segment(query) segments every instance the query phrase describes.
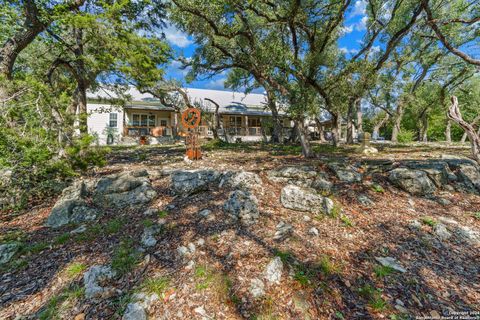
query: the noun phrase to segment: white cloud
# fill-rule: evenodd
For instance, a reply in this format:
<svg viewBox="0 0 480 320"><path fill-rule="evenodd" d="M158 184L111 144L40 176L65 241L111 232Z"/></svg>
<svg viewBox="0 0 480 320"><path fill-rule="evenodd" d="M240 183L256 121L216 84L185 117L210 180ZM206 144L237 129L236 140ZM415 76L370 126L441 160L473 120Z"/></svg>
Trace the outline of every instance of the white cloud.
<svg viewBox="0 0 480 320"><path fill-rule="evenodd" d="M193 43L193 42L188 36L188 35L175 28L174 26L170 25L164 30L165 37L169 43L178 47L183 48L187 47Z"/></svg>
<svg viewBox="0 0 480 320"><path fill-rule="evenodd" d="M364 16L356 25L355 23L355 27L357 31L362 31L366 30L367 27L366 26L368 21L368 17L366 16Z"/></svg>
<svg viewBox="0 0 480 320"><path fill-rule="evenodd" d="M379 52L381 50L380 47L381 46L372 46L371 51L374 52Z"/></svg>
<svg viewBox="0 0 480 320"><path fill-rule="evenodd" d="M348 34L352 32L354 28L354 25L349 25L351 26L343 26L341 29L341 33L344 34Z"/></svg>
<svg viewBox="0 0 480 320"><path fill-rule="evenodd" d="M352 14L352 16L363 15L361 16L365 15L366 11L367 1L363 0L357 0L355 3L354 8Z"/></svg>
<svg viewBox="0 0 480 320"><path fill-rule="evenodd" d="M354 54L358 53L358 50L356 49L349 49L345 47L342 47L338 49L340 50L340 51L345 54L349 53Z"/></svg>
<svg viewBox="0 0 480 320"><path fill-rule="evenodd" d="M224 89L224 83L226 79L227 78L221 78L213 80L205 84L205 87L211 89Z"/></svg>

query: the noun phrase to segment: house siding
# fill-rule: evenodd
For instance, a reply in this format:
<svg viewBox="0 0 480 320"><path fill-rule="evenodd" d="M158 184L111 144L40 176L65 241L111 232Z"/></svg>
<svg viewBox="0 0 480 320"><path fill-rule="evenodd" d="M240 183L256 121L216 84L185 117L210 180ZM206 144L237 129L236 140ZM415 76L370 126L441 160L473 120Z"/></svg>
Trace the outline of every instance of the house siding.
<svg viewBox="0 0 480 320"><path fill-rule="evenodd" d="M120 142L122 136L123 128L123 123L124 113L122 108L104 104L88 104L87 109L88 115L87 122L89 134L93 135L96 139L96 143L99 145L106 145L107 141L108 135L111 134L113 138L113 143L116 144ZM110 127L110 113L117 113L117 127Z"/></svg>

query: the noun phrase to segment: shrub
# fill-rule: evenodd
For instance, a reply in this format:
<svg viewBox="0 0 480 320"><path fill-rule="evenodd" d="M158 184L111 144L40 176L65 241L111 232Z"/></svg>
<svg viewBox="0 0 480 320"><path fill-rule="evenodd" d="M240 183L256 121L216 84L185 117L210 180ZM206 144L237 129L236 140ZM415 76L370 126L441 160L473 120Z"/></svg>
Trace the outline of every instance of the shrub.
<svg viewBox="0 0 480 320"><path fill-rule="evenodd" d="M415 132L410 130L401 130L398 135L398 142L401 143L408 143L413 141L415 136Z"/></svg>

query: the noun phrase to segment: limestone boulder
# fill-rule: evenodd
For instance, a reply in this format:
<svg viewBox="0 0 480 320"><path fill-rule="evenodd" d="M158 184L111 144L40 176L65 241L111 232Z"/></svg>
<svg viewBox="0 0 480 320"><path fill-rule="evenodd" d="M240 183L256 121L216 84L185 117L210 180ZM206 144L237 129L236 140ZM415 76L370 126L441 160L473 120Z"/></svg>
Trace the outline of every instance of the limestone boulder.
<svg viewBox="0 0 480 320"><path fill-rule="evenodd" d="M413 195L417 195L421 196L433 194L437 189L435 185L431 179L430 179L425 171L405 168L398 168L390 171L388 178L391 183L409 193Z"/></svg>
<svg viewBox="0 0 480 320"><path fill-rule="evenodd" d="M332 200L317 193L314 189L301 187L294 185L287 185L282 189L281 194L281 202L284 207L292 210L310 212L318 213L331 214L333 210L334 205Z"/></svg>
<svg viewBox="0 0 480 320"><path fill-rule="evenodd" d="M256 197L249 192L244 191L240 190L236 190L231 192L228 199L225 203L223 208L225 212L230 216L234 218L239 220L243 224L250 224L254 223L259 216L258 201Z"/></svg>
<svg viewBox="0 0 480 320"><path fill-rule="evenodd" d="M208 170L181 170L173 172L171 175L172 191L177 195L186 196L203 191L208 190L209 185L213 183L218 182L222 174L218 171L206 169Z"/></svg>

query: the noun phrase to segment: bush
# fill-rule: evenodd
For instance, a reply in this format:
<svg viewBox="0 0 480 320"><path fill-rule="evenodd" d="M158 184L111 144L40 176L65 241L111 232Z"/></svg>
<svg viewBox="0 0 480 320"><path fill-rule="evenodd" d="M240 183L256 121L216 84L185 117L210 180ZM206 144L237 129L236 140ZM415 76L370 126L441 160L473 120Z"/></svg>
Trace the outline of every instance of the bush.
<svg viewBox="0 0 480 320"><path fill-rule="evenodd" d="M408 130L403 130L399 132L398 137L398 142L401 143L408 143L414 141L415 133L414 131Z"/></svg>

